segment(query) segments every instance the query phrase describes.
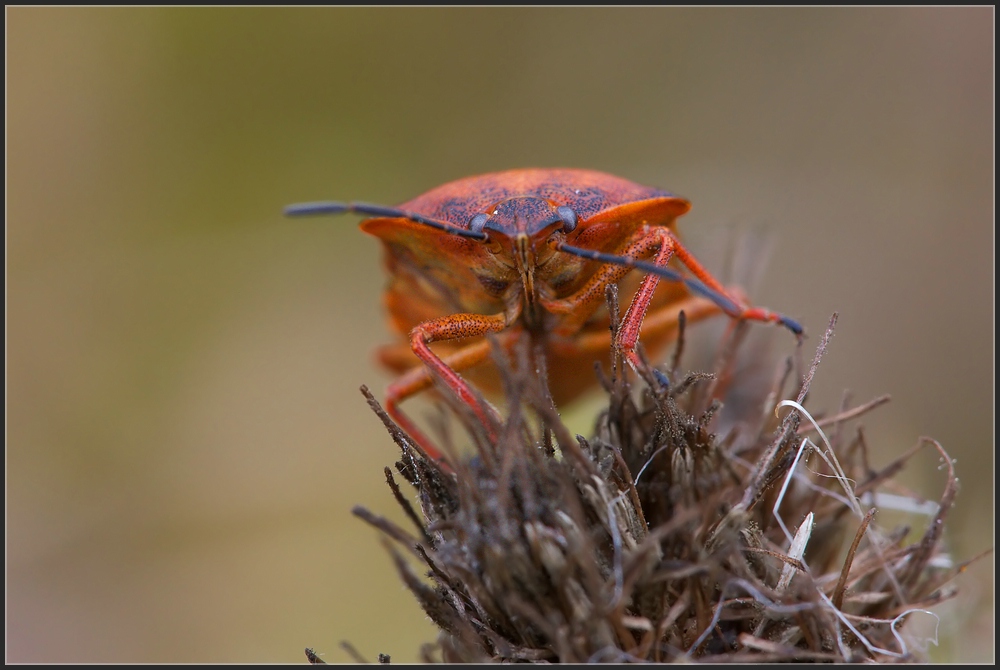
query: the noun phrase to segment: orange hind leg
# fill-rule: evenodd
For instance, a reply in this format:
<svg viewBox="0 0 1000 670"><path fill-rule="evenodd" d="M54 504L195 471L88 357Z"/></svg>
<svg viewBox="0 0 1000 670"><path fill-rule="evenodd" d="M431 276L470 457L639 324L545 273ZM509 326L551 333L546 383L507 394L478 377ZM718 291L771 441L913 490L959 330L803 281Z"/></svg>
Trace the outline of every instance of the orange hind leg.
<svg viewBox="0 0 1000 670"><path fill-rule="evenodd" d="M415 327L410 334L410 344L414 354L425 364L407 372L388 387L386 394L386 411L413 439L428 458L440 462L444 460L444 454L416 426L398 407L402 401L431 386L434 378L439 379L456 394L460 401L469 406L481 422L491 440L495 440L494 426L497 422L494 410L482 403L468 384L459 376L458 371L472 366L484 360L490 354L489 342L484 340L465 346L442 359L429 348L429 342L482 336L490 332L498 332L508 325L504 315L459 314L425 322Z"/></svg>

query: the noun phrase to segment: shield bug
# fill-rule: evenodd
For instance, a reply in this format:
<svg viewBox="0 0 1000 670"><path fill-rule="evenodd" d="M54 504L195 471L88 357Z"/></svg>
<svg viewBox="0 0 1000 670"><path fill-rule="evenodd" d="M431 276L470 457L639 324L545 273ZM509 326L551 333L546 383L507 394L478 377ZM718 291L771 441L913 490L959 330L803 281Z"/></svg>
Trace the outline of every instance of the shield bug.
<svg viewBox="0 0 1000 670"><path fill-rule="evenodd" d="M690 210L690 202L671 193L600 172L577 169L519 169L454 180L394 208L358 202L312 202L287 207L290 216L355 213L368 216L360 228L382 241L390 279L384 298L394 328L403 338L379 350L381 362L400 376L387 388L385 409L433 460L443 456L400 409L399 403L441 381L491 427L492 409L482 404L464 376L488 390L497 386L497 373L490 363L488 333L495 333L506 347L525 335L541 343L553 398L558 403L567 401L596 382L589 361L607 360L614 344L633 368L640 369L637 341L653 352L675 336L681 310L691 322L722 312L734 318L776 323L801 336L802 328L786 316L749 305L715 279L680 242L675 232L675 220ZM629 303L613 343L605 303L605 287L619 282Z"/></svg>

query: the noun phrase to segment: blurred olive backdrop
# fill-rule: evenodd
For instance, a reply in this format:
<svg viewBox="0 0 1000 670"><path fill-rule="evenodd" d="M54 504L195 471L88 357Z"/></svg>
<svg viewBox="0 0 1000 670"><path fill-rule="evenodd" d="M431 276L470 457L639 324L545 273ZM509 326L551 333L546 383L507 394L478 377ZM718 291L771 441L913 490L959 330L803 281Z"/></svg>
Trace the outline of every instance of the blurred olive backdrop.
<svg viewBox="0 0 1000 670"><path fill-rule="evenodd" d="M433 629L399 582L374 532L349 514L356 502L398 518L381 470L398 453L357 390L365 382L381 393L388 378L373 364L372 346L388 339L379 300L384 280L376 241L358 232L356 217L287 222L280 213L286 203L315 199L357 199L393 204L454 178L516 166L569 166L599 169L682 194L695 203L680 229L706 258L736 231L767 230L774 250L752 293L756 301L800 318L810 331L810 357L833 310L840 324L814 386L811 408L834 409L847 389L857 403L890 392L894 401L863 420L879 466L929 434L955 455L962 484L948 538L964 558L993 545L993 9L312 9L8 8L7 17L7 659L16 661L303 661L302 647L313 646L331 662L350 659L337 645L347 638L365 655L413 661ZM936 657L951 660L993 659L993 560L989 558L961 579L962 599L939 609L948 638ZM926 452L913 465L904 481L936 500L944 483L936 458ZM774 330L776 348L791 351L792 337Z"/></svg>

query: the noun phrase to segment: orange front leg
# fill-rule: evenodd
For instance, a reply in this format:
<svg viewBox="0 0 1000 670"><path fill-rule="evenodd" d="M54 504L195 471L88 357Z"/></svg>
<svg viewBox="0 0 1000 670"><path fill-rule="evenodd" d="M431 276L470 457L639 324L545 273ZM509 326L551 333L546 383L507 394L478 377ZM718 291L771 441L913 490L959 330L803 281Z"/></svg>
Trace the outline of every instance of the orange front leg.
<svg viewBox="0 0 1000 670"><path fill-rule="evenodd" d="M602 267L575 295L561 300L548 301L543 305L552 312L568 315L558 329L562 335L574 327L579 327L594 310L607 284L617 281L633 268L648 271L623 318L616 342L631 366L638 371L641 363L635 350L644 318L660 279L656 271L668 271L668 264L674 255L689 269L696 279L685 278L670 270L669 277L676 281L682 281L691 292L700 294L714 302L720 310L735 318L778 323L787 327L797 335L801 335L802 329L798 324L784 316L761 308L747 307L722 286L664 226L646 226L638 232L620 256L573 248L574 254L615 264ZM652 263L641 260L655 252L655 257ZM660 382L666 383L666 378L661 376Z"/></svg>
<svg viewBox="0 0 1000 670"><path fill-rule="evenodd" d="M386 410L393 418L414 440L430 459L440 461L444 456L399 409L398 403L428 387L434 375L457 395L460 400L471 408L486 429L491 441L496 439L492 427L496 421L494 413L482 404L467 383L457 374L456 369L469 367L485 359L489 352L488 342L478 342L454 352L444 361L427 346L431 342L482 336L490 332L500 332L510 323L506 315L457 314L425 322L415 327L410 333L410 344L413 351L427 367L412 370L388 387L386 397Z"/></svg>
<svg viewBox="0 0 1000 670"><path fill-rule="evenodd" d="M761 308L748 308L721 285L680 243L666 227L647 228L641 241L654 242L659 248L653 263L657 267L666 268L674 254L709 290L717 295L714 300L720 310L735 318L779 323L790 327L788 318ZM635 350L646 313L660 279L658 275L651 273L644 277L623 318L618 333L616 343L630 365L637 373L641 374L642 362ZM668 385L668 379L654 368L652 372L664 386Z"/></svg>
<svg viewBox="0 0 1000 670"><path fill-rule="evenodd" d="M667 226L645 226L633 235L632 240L622 253L609 253L558 243L555 249L607 264L591 277L577 293L564 299L543 301L543 305L552 313L566 315L556 332L560 335L570 336L581 327L593 312L607 284L616 282L631 269L638 269L669 280L683 283L688 290L715 302L723 312L736 319L745 319L780 324L801 338L803 334L802 326L789 317L758 307L749 307L722 286L677 239ZM686 277L675 270L667 267L670 257L675 254L695 277ZM654 262L643 261L655 251L661 259ZM669 247L669 254L663 254L663 247ZM650 284L655 287L657 281L651 280ZM641 315L636 318L641 322Z"/></svg>
<svg viewBox="0 0 1000 670"><path fill-rule="evenodd" d="M654 274L647 274L642 281L622 319L617 335L617 345L632 368L641 376L643 367L642 362L635 350L646 313L658 284L660 277ZM659 246L654 262L657 267L666 267L675 252L675 241L666 228L654 228L649 230L645 238ZM653 372L664 387L668 385L667 378L653 367Z"/></svg>
<svg viewBox="0 0 1000 670"><path fill-rule="evenodd" d="M633 269L630 265L609 263L602 266L576 293L563 299L553 300L542 299L541 303L546 310L552 313L564 315L554 334L568 337L575 335L594 312L606 299L605 294L606 287L619 281ZM647 258L655 252L659 245L659 238L642 234L632 241L625 249L621 258L632 260Z"/></svg>

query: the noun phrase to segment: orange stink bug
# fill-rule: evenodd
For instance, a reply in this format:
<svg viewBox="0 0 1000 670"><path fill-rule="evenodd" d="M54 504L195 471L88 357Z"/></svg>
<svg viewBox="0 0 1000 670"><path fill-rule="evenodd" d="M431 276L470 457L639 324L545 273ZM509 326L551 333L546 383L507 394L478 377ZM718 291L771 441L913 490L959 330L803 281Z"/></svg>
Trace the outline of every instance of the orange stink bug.
<svg viewBox="0 0 1000 670"><path fill-rule="evenodd" d="M635 348L641 335L645 347L653 352L675 336L681 310L691 322L721 312L734 318L778 323L800 336L803 328L786 316L749 306L721 285L679 241L674 231L676 218L690 210L690 202L673 194L600 172L576 169L520 169L460 179L436 188L395 208L364 203L318 202L288 206L286 213L292 216L353 212L371 217L361 223L362 230L382 240L390 279L384 299L395 330L406 338L379 350L380 361L401 376L387 389L385 409L433 460L442 455L400 410L399 403L441 380L489 426L490 409L482 405L461 372L484 388L497 387L496 370L490 365L488 333L495 333L506 347L525 335L542 343L553 400L561 404L596 382L589 361L607 360L614 343L634 369L642 365ZM628 306L613 344L605 302L605 287L619 282Z"/></svg>

